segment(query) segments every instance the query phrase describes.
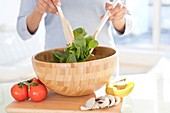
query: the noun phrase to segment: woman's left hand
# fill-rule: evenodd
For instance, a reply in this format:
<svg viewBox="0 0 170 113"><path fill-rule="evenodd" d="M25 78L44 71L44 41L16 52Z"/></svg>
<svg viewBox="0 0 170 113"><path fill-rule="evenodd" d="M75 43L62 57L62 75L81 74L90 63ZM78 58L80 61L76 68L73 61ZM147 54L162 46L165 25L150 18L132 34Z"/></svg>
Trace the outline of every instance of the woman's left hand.
<svg viewBox="0 0 170 113"><path fill-rule="evenodd" d="M113 24L115 29L122 34L124 33L125 29L125 27L126 21L124 17L126 13L126 8L124 4L122 3L118 3L114 9L112 5L113 4L107 3L106 4L106 10L110 11L109 12L109 19L108 20L112 21Z"/></svg>
<svg viewBox="0 0 170 113"><path fill-rule="evenodd" d="M109 10L109 20L114 21L122 20L123 19L125 14L126 14L126 8L124 4L122 3L118 3L114 9L113 6L113 5L109 3L106 3L106 10Z"/></svg>

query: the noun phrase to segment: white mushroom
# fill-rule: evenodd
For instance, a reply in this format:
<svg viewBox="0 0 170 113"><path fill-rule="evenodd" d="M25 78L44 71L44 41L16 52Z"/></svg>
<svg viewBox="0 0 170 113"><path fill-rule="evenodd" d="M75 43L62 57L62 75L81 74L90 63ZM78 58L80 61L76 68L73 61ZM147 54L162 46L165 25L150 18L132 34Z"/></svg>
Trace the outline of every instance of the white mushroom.
<svg viewBox="0 0 170 113"><path fill-rule="evenodd" d="M90 99L86 101L85 106L86 107L90 109L92 109L93 105L94 107L95 102L95 98L93 97L91 98Z"/></svg>
<svg viewBox="0 0 170 113"><path fill-rule="evenodd" d="M107 95L105 96L109 98L109 103L110 101L109 106L109 107L113 106L115 103L115 97L111 95Z"/></svg>
<svg viewBox="0 0 170 113"><path fill-rule="evenodd" d="M81 106L80 109L85 111L86 110L91 110L91 109L85 106Z"/></svg>
<svg viewBox="0 0 170 113"><path fill-rule="evenodd" d="M95 99L94 97L93 97L86 101L85 106L81 106L80 109L83 110L88 110L97 109L101 108L110 107L114 105L118 105L120 103L121 99L120 97L116 96L115 97L111 95L104 95L106 96L102 96Z"/></svg>
<svg viewBox="0 0 170 113"><path fill-rule="evenodd" d="M105 96L99 96L101 97L97 97L95 100L95 101L104 100L105 100Z"/></svg>
<svg viewBox="0 0 170 113"><path fill-rule="evenodd" d="M93 105L92 109L99 109L100 107L99 108L99 103L97 102L95 102L94 107Z"/></svg>
<svg viewBox="0 0 170 113"><path fill-rule="evenodd" d="M116 96L115 97L115 101L114 105L118 105L120 103L121 99L120 97Z"/></svg>
<svg viewBox="0 0 170 113"><path fill-rule="evenodd" d="M109 107L110 102L108 97L104 97L104 99L101 99L97 101L99 105L100 109L101 108Z"/></svg>

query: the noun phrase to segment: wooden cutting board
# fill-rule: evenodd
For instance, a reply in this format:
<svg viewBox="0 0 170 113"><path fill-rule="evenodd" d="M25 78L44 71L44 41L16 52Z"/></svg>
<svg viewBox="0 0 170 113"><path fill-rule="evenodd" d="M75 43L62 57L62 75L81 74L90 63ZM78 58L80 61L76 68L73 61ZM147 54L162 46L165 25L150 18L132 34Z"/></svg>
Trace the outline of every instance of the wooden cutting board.
<svg viewBox="0 0 170 113"><path fill-rule="evenodd" d="M83 106L88 99L92 97L95 97L95 94L88 95L86 96L76 97L72 97L64 96L57 94L53 92L49 92L49 94L45 101L40 102L36 102L30 101L19 102L15 101L11 103L11 104L6 107L6 111L9 113L82 113L86 112L93 113L121 113L122 103L122 101L119 105L107 108L95 110L83 111L80 110L80 106Z"/></svg>

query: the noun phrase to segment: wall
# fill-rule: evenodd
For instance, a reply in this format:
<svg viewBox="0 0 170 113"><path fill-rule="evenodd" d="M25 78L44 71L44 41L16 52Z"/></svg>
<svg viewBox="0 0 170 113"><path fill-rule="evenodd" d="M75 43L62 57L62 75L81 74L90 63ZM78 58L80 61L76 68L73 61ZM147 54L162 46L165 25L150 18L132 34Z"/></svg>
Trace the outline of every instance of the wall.
<svg viewBox="0 0 170 113"><path fill-rule="evenodd" d="M19 13L19 10L20 0L0 0L0 26L5 25L11 26L15 27L18 13Z"/></svg>

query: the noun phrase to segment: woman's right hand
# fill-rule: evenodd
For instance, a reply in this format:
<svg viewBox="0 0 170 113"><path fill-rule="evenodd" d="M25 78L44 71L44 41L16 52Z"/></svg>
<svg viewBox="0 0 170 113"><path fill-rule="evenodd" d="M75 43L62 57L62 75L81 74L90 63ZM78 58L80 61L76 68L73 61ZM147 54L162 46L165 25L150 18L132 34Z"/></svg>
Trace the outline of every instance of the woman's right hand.
<svg viewBox="0 0 170 113"><path fill-rule="evenodd" d="M38 28L39 26L39 24L41 20L44 13L53 13L59 15L57 10L55 6L56 5L60 6L61 4L60 0L37 0L37 2L36 6L34 10L27 18L27 23L26 21L28 30L31 34L34 34Z"/></svg>
<svg viewBox="0 0 170 113"><path fill-rule="evenodd" d="M49 13L58 14L58 12L55 6L56 5L60 6L61 4L60 0L37 0L37 3L35 9L36 13L41 14L39 15L43 15L45 13Z"/></svg>

